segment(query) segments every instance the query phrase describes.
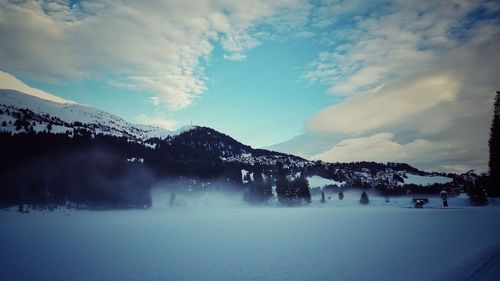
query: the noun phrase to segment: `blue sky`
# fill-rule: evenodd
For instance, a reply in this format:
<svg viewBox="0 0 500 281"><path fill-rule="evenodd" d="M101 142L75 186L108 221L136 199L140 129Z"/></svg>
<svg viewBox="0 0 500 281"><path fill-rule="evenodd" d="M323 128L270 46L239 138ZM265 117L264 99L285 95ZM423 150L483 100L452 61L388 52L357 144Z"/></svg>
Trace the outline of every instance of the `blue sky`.
<svg viewBox="0 0 500 281"><path fill-rule="evenodd" d="M168 129L174 129L191 123L211 127L228 134L241 141L256 147L266 146L282 142L304 133L304 120L327 105L339 99L325 94L327 85L309 83L303 76L306 72L308 63L312 61L319 51L319 47L307 38L286 38L282 40L272 40L247 52L245 61L224 60L224 52L220 47L216 47L206 65L207 89L187 107L180 110L171 112L163 108L158 108L148 100L153 94L147 91L138 92L114 87L100 81L86 80L68 83L50 83L28 79L24 79L28 84L67 99L94 106L115 114L131 122L142 122L136 117L144 114L175 121Z"/></svg>
<svg viewBox="0 0 500 281"><path fill-rule="evenodd" d="M500 59L497 50L500 40L499 22L500 6L496 1L457 0L453 1L331 1L327 0L231 1L223 0L189 1L174 0L164 1L14 1L0 0L0 69L14 75L30 85L61 97L97 107L120 116L133 123L144 123L174 129L190 123L212 127L254 147L270 146L277 150L326 161L402 161L424 169L446 171L485 170L487 163L487 142L493 96L498 85Z"/></svg>

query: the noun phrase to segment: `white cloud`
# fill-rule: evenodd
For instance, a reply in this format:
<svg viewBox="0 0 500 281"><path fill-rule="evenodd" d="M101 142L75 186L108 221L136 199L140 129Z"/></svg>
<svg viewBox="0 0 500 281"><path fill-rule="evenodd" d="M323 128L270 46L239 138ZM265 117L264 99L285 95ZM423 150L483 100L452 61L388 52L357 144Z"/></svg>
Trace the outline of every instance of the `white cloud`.
<svg viewBox="0 0 500 281"><path fill-rule="evenodd" d="M489 125L491 120L492 99L498 86L500 56L497 50L500 43L500 30L497 16L500 6L492 1L428 1L394 0L382 5L381 1L350 1L346 2L326 1L313 13L312 24L317 28L325 48L310 65L303 78L312 83L321 83L328 86L327 94L341 97L341 102L327 107L313 115L307 123L307 146L310 151L315 151L315 158L332 161L374 160L379 161L403 161L424 169L448 171L462 171L473 168L483 169L487 166Z"/></svg>
<svg viewBox="0 0 500 281"><path fill-rule="evenodd" d="M471 168L471 164L476 165L473 167L484 171L485 167L482 161L482 155L478 155L476 150L467 149L462 146L455 143L430 141L425 139L417 139L408 143L402 144L395 141L392 133L385 132L367 137L346 139L336 144L328 150L310 158L317 160L318 159L333 162L370 161L383 162L403 162L410 163L422 169L431 170L461 172L465 172Z"/></svg>
<svg viewBox="0 0 500 281"><path fill-rule="evenodd" d="M410 81L405 81L398 84L385 87L378 91L354 97L345 101L322 110L313 116L310 120L308 126L309 129L316 132L347 133L357 133L376 128L393 124L445 102L451 102L456 98L460 82L456 79L450 76L436 74L427 76Z"/></svg>
<svg viewBox="0 0 500 281"><path fill-rule="evenodd" d="M0 0L0 68L14 74L55 81L62 79L66 80L99 79L115 86L124 87L155 95L157 104L166 105L171 111L187 107L206 90L204 68L217 41L227 53L223 56L228 59L241 60L245 58L245 52L260 45L257 28L260 24L269 23L277 30L281 29L278 25L301 26L301 21L307 20L307 11L303 17L289 17L297 10L304 14L304 5L298 0L264 1L239 1L217 0L205 1L185 0L117 1L107 0L79 2L70 6L69 1L18 1Z"/></svg>

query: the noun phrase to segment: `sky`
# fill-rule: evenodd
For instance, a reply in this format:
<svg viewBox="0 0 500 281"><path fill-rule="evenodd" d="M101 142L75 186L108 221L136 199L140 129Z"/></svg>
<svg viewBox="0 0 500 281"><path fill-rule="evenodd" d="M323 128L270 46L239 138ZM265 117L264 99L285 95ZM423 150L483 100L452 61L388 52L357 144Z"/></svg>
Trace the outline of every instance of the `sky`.
<svg viewBox="0 0 500 281"><path fill-rule="evenodd" d="M254 147L265 147L314 159L334 162L354 161L405 162L426 170L462 172L472 169L487 171L488 140L494 94L500 87L500 3L496 1L422 1L410 0L376 1L278 0L274 1L186 0L110 1L0 1L0 70L10 73L31 86L65 99L94 106L122 117L129 122L154 125L172 130L190 124L212 127Z"/></svg>

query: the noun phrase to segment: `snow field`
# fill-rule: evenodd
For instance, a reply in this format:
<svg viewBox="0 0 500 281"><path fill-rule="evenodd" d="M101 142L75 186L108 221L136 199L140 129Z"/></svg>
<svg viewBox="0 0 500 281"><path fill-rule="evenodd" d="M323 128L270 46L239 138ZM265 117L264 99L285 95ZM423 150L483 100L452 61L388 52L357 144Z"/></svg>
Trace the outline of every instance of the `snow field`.
<svg viewBox="0 0 500 281"><path fill-rule="evenodd" d="M418 209L375 207L321 208L316 206L300 208L256 208L239 206L223 208L188 207L184 208L154 208L150 210L106 211L101 212L60 210L53 212L34 211L29 214L20 214L12 210L0 212L0 262L3 266L2 280L244 280L442 280L454 272L453 280L460 280L456 268L500 242L500 209L496 207L450 209Z"/></svg>

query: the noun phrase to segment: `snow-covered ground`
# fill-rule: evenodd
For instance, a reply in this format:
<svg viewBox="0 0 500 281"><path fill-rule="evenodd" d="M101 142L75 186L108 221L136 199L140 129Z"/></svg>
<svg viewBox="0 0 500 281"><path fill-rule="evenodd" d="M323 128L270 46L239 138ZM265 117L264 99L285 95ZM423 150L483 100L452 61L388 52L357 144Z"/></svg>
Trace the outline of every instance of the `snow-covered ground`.
<svg viewBox="0 0 500 281"><path fill-rule="evenodd" d="M498 257L500 238L500 207L441 209L416 209L381 206L353 206L338 207L328 204L299 208L257 208L241 206L223 207L189 207L172 208L156 206L150 210L104 211L76 211L60 210L53 212L32 211L28 214L20 214L12 210L0 212L0 263L2 267L1 280L107 280L361 280L465 280L473 275L492 279L500 264Z"/></svg>

